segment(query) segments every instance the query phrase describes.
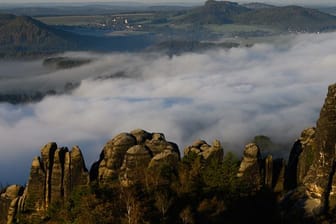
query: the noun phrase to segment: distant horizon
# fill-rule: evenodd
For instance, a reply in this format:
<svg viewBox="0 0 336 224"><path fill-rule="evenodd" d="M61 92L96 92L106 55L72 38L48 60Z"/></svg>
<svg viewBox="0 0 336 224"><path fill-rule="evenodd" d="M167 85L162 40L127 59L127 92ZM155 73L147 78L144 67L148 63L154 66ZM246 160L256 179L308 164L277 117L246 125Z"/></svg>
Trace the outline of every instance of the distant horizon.
<svg viewBox="0 0 336 224"><path fill-rule="evenodd" d="M187 0L181 1L175 0L177 1L157 0L128 0L124 1L120 0L102 0L98 1L86 0L70 0L72 1L64 0L58 0L47 2L44 0L1 0L0 5L15 5L20 4L33 5L37 4L48 5L60 5L83 4L130 4L128 3L151 5L198 5L202 4L207 0ZM319 5L324 6L322 5L328 6L335 5L336 7L336 2L333 0L321 0L317 2L314 0L284 0L280 1L274 0L264 0L260 1L246 0L241 0L237 1L233 0L230 2L245 3L260 3L278 5ZM25 5L20 5L23 6Z"/></svg>

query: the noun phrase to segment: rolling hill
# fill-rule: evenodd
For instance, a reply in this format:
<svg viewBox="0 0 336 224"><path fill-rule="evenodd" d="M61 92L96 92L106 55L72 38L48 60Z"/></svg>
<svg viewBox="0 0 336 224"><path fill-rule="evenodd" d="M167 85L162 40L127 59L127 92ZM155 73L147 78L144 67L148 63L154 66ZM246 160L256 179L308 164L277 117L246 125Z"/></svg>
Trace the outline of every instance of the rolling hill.
<svg viewBox="0 0 336 224"><path fill-rule="evenodd" d="M52 27L42 23L30 17L26 16L17 16L9 14L0 15L0 54L8 56L8 55L23 54L38 54L58 52L59 51L69 49L76 49L78 46L76 42L76 36L70 33L60 30L56 29Z"/></svg>
<svg viewBox="0 0 336 224"><path fill-rule="evenodd" d="M308 32L313 32L330 30L336 28L336 16L335 16L313 9L296 6L275 7L275 6L260 4L254 4L242 5L233 2L208 0L203 6L195 8L186 12L185 15L179 18L179 22L183 23L204 24L226 24L230 23L248 25L261 25L289 31Z"/></svg>
<svg viewBox="0 0 336 224"><path fill-rule="evenodd" d="M186 14L181 20L181 22L188 22L200 24L222 24L233 23L232 17L247 12L251 10L242 6L237 3L225 1L220 1L208 0L203 6L199 7L189 10Z"/></svg>
<svg viewBox="0 0 336 224"><path fill-rule="evenodd" d="M257 10L250 11L243 14L235 15L233 21L240 24L263 25L271 26L283 29L294 31L304 31L309 32L322 31L336 28L336 17L329 14L324 13L314 9L305 8L297 6L284 6L286 7L281 7L265 8Z"/></svg>
<svg viewBox="0 0 336 224"><path fill-rule="evenodd" d="M251 3L246 3L241 5L247 8L255 10L268 8L272 8L276 7L276 6L268 4L262 3L255 2Z"/></svg>
<svg viewBox="0 0 336 224"><path fill-rule="evenodd" d="M202 41L212 36L222 36L231 32L225 27L212 27L207 25L220 25L227 24L240 25L252 27L257 27L256 32L234 32L235 37L243 33L244 37L262 33L260 27L273 30L277 33L296 32L320 32L334 30L336 29L336 16L331 15L317 10L296 6L275 7L263 4L257 4L241 5L237 3L226 1L207 0L204 5L190 9L186 8L181 9L169 8L169 13L165 14L164 21L162 24L157 24L156 19L146 18L145 32L141 33L125 32L126 34L122 36L106 35L103 33L99 36L89 35L96 30L89 27L79 27L82 29L88 29L86 33L75 32L76 26L70 27L54 26L45 24L28 16L20 16L9 14L0 14L0 58L7 57L42 55L72 50L88 50L108 52L113 51L140 51L154 44L156 40L166 36L174 34L174 38L178 40L189 41L191 33L195 36L195 29ZM162 17L162 12L151 12ZM114 32L112 29L107 32ZM122 31L128 31L126 28ZM136 23L132 25L140 25Z"/></svg>
<svg viewBox="0 0 336 224"><path fill-rule="evenodd" d="M0 58L28 56L39 56L66 51L83 50L107 52L110 51L135 51L140 50L148 46L151 41L150 36L142 35L116 36L97 36L83 35L61 29L57 27L45 24L31 17L25 16L17 16L10 14L0 14Z"/></svg>

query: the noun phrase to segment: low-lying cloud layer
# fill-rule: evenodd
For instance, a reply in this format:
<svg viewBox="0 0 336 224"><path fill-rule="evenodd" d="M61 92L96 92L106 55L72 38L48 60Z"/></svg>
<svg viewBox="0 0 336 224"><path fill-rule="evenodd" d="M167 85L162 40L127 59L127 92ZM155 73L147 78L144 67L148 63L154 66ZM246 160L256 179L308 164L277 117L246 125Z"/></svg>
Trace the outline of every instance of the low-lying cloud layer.
<svg viewBox="0 0 336 224"><path fill-rule="evenodd" d="M79 145L82 149L89 167L97 158L106 141L118 133L140 128L155 132L163 132L168 140L178 143L181 149L199 137L211 142L215 137L230 145L229 150L241 152L243 145L256 135L262 134L270 136L274 141L281 143L291 142L298 137L302 129L315 124L329 84L335 82L336 58L336 33L320 35L315 34L298 36L286 47L259 44L251 48L237 48L229 50L217 50L199 54L187 54L171 57L155 54L126 54L94 55L83 53L85 57L95 57L93 62L78 68L54 71L46 70L37 62L17 62L11 66L24 66L31 67L21 74L6 66L10 63L5 62L0 66L1 88L31 89L57 85L61 86L68 81L82 83L71 95L51 96L36 104L18 105L0 104L0 180L3 184L15 182L23 183L29 172L32 157L39 154L39 148L49 141L55 141L61 146ZM12 80L7 76L12 72Z"/></svg>

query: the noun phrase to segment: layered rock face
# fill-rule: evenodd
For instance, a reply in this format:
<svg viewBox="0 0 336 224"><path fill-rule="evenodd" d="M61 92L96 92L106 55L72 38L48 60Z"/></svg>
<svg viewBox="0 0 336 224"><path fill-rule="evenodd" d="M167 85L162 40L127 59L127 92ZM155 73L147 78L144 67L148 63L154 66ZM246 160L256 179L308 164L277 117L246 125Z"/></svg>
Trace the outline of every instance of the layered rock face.
<svg viewBox="0 0 336 224"><path fill-rule="evenodd" d="M286 181L285 186L287 190L293 189L302 184L305 177L312 163L316 153L313 146L315 139L316 128L306 128L301 134L301 136L294 144L290 154L286 171Z"/></svg>
<svg viewBox="0 0 336 224"><path fill-rule="evenodd" d="M196 140L192 145L185 148L184 150L184 154L185 156L191 154L189 153L194 153L202 158L205 162L209 162L213 159L215 159L222 160L224 152L222 147L220 141L216 140L213 141L212 145L209 145L206 141L202 140Z"/></svg>
<svg viewBox="0 0 336 224"><path fill-rule="evenodd" d="M285 173L286 163L284 159L275 159L270 155L263 159L261 156L260 149L255 143L250 143L245 146L243 157L237 175L249 189L252 193L257 191L264 187L276 193L280 193L284 190Z"/></svg>
<svg viewBox="0 0 336 224"><path fill-rule="evenodd" d="M286 162L285 160L280 158L276 159L275 159L270 155L269 155L263 160L262 169L263 176L262 176L264 183L263 181L263 186L264 186L276 193L280 193L284 191L285 178Z"/></svg>
<svg viewBox="0 0 336 224"><path fill-rule="evenodd" d="M123 164L121 168L121 172L119 177L121 181L121 183L125 186L132 185L134 181L135 180L139 180L139 178L143 178L145 170L151 160L152 156L152 152L146 146L142 145L135 145L128 149L125 155L124 154L124 159Z"/></svg>
<svg viewBox="0 0 336 224"><path fill-rule="evenodd" d="M22 186L16 185L11 185L4 189L4 190L0 195L0 224L9 224L14 223L15 217L17 213L19 205L21 206L22 202L21 197L23 193L24 189Z"/></svg>
<svg viewBox="0 0 336 224"><path fill-rule="evenodd" d="M35 213L39 216L42 217L52 202L62 202L70 197L72 190L78 186L89 184L89 175L85 166L84 160L80 149L76 146L70 151L66 148L58 148L56 143L50 143L41 148L41 157L34 158L32 165L27 187L24 194L25 200L24 210L30 212Z"/></svg>
<svg viewBox="0 0 336 224"><path fill-rule="evenodd" d="M180 157L179 150L176 144L166 141L165 136L160 133L150 133L144 130L138 129L132 131L129 133L122 133L118 135L111 140L107 142L102 151L99 161L94 164L93 165L90 172L91 181L98 181L99 184L107 184L119 178L123 179L125 181L131 181L133 171L141 167L142 168L150 166L155 166L160 161L165 161L176 165Z"/></svg>
<svg viewBox="0 0 336 224"><path fill-rule="evenodd" d="M256 191L260 189L262 185L261 165L262 161L259 147L256 144L253 143L246 145L244 151L243 158L239 168L237 176L243 180L244 182L249 184L252 190L252 191Z"/></svg>
<svg viewBox="0 0 336 224"><path fill-rule="evenodd" d="M336 205L336 179L335 174L336 160L336 84L329 86L328 93L318 119L316 128L310 128L303 131L301 137L294 145L290 155L286 176L286 189L291 190L284 200L284 207L286 211L302 214L303 217L311 218L318 214L335 211Z"/></svg>
<svg viewBox="0 0 336 224"><path fill-rule="evenodd" d="M238 177L240 177L248 175L249 170L250 171L254 173L256 172L254 171L260 172L261 156L259 147L255 144L253 143L251 143L245 146L243 159L240 165L240 167L238 173Z"/></svg>
<svg viewBox="0 0 336 224"><path fill-rule="evenodd" d="M319 200L322 210L333 209L336 207L336 179L335 175L336 141L336 84L329 87L327 96L324 104L321 110L317 124L314 142L312 146L315 153L312 164L308 172L303 181L303 183L306 188L309 197Z"/></svg>

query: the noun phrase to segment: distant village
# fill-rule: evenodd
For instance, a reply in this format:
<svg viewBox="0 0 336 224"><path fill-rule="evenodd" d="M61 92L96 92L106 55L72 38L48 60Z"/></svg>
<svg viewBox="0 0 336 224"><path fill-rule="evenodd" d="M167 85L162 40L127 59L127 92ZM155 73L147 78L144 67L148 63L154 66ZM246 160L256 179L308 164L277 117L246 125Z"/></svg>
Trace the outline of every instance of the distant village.
<svg viewBox="0 0 336 224"><path fill-rule="evenodd" d="M95 28L112 30L117 31L139 31L143 30L143 25L141 24L136 24L130 23L128 18L124 16L109 16L103 21L98 23L90 24L91 28L92 26Z"/></svg>

